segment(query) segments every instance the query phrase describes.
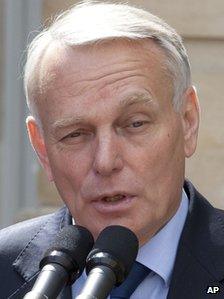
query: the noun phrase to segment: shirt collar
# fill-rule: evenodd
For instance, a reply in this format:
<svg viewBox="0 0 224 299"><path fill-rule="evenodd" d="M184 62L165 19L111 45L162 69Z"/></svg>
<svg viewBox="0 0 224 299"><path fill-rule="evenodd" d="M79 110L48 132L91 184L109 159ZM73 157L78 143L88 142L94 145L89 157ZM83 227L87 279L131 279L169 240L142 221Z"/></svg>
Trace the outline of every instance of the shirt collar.
<svg viewBox="0 0 224 299"><path fill-rule="evenodd" d="M160 276L164 281L167 287L170 282L172 272L174 265L179 241L180 237L186 218L188 210L188 204L189 204L187 196L183 189L182 196L180 206L175 214L164 227L145 244L139 249L138 255L136 260L144 265Z"/></svg>

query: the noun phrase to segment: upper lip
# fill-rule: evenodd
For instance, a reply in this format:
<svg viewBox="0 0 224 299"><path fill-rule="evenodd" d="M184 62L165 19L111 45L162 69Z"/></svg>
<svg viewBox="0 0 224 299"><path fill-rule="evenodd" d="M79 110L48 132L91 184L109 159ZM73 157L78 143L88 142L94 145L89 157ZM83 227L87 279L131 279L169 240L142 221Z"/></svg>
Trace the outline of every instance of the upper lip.
<svg viewBox="0 0 224 299"><path fill-rule="evenodd" d="M94 197L92 197L92 201L99 201L106 197L112 197L118 195L122 195L126 197L132 197L136 195L132 194L122 191L115 191L113 192L106 192L98 195Z"/></svg>

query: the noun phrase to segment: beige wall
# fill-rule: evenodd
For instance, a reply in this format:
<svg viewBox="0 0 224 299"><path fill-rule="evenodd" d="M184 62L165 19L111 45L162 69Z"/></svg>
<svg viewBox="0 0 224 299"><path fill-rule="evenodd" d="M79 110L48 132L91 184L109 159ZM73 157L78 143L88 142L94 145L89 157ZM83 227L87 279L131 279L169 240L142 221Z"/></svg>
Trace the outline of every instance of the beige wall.
<svg viewBox="0 0 224 299"><path fill-rule="evenodd" d="M193 158L187 161L187 175L195 184L204 195L217 206L224 208L224 123L223 119L224 107L223 91L224 77L224 4L223 0L187 0L169 0L171 1L159 0L145 1L137 0L129 3L135 3L139 6L145 7L165 20L177 30L183 37L188 50L192 66L194 84L196 85L201 103L202 112L200 133L197 151ZM59 202L54 199L58 197L53 186L46 183L46 178L42 171L39 172L39 195L44 205ZM53 14L71 6L76 1L50 0L44 0L43 20L49 19Z"/></svg>
<svg viewBox="0 0 224 299"><path fill-rule="evenodd" d="M3 93L2 95L3 85L3 81L2 83L3 77L2 71L3 69L3 48L4 47L0 46L0 145L1 147L2 129L2 120L3 116L2 109L2 103L3 103L2 99ZM3 45L3 10L3 3L4 2L0 1L0 45ZM0 156L1 158L1 154Z"/></svg>
<svg viewBox="0 0 224 299"><path fill-rule="evenodd" d="M3 109L3 61L4 57L3 48L1 45L3 45L3 3L4 2L0 1L0 168L2 164L3 154L2 156L3 150ZM0 184L1 186L2 178L2 173L0 170ZM1 207L1 199L0 201L0 209Z"/></svg>
<svg viewBox="0 0 224 299"><path fill-rule="evenodd" d="M223 116L224 108L224 101L222 92L224 80L224 41L206 40L202 41L187 41L187 46L189 50L193 69L194 80L198 88L198 92L201 104L201 124L197 151L193 158L188 162L188 175L192 180L206 196L218 206L224 208L224 125L224 120Z"/></svg>

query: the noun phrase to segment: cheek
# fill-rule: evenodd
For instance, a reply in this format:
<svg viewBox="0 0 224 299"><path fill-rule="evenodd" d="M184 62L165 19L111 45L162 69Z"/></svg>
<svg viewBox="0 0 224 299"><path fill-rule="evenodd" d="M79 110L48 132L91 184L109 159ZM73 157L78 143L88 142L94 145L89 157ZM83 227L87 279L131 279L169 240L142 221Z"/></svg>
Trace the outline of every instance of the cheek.
<svg viewBox="0 0 224 299"><path fill-rule="evenodd" d="M171 127L171 128L164 127L164 129L157 133L154 138L152 137L147 140L145 140L144 144L135 151L134 156L131 160L132 166L139 177L144 180L145 185L148 186L150 185L150 189L156 191L154 192L160 193L159 188L160 190L164 185L167 189L167 185L172 182L172 179L175 183L179 175L182 179L182 175L184 166L184 150L183 139L181 133L181 131Z"/></svg>
<svg viewBox="0 0 224 299"><path fill-rule="evenodd" d="M85 152L79 152L70 150L62 151L54 150L49 151L49 159L50 167L52 171L54 181L59 192L62 196L62 198L66 197L65 192L69 192L73 191L78 193L84 179L88 172L91 162L90 155Z"/></svg>
<svg viewBox="0 0 224 299"><path fill-rule="evenodd" d="M128 152L131 156L133 152L133 157L132 161L136 166L139 170L143 174L147 172L152 174L154 173L161 172L161 169L164 169L165 164L170 160L170 157L175 149L175 147L172 141L167 134L157 134L156 138L149 137L149 140L145 139L142 145L133 149Z"/></svg>

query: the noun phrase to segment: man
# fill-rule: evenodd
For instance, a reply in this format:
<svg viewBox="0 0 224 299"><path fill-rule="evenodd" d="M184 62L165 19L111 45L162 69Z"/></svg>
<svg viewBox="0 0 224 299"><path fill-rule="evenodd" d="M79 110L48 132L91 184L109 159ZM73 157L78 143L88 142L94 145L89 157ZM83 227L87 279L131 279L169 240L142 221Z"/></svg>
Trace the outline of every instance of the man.
<svg viewBox="0 0 224 299"><path fill-rule="evenodd" d="M223 298L224 264L224 213L214 208L198 193L190 182L185 181L185 158L192 156L196 148L199 119L199 106L196 91L191 82L190 67L186 51L178 34L163 21L147 12L127 5L86 2L73 8L58 18L51 26L36 37L29 48L24 80L27 100L31 115L26 119L29 137L49 180L54 182L61 197L67 206L56 213L18 224L1 232L1 254L0 258L2 298L21 298L31 289L37 275L39 262L58 230L72 221L88 228L96 239L102 229L113 224L123 225L134 231L141 243L137 260L152 270L131 296L132 299L181 299ZM84 273L71 289L67 287L62 294L63 298L73 298L79 294L86 278Z"/></svg>

